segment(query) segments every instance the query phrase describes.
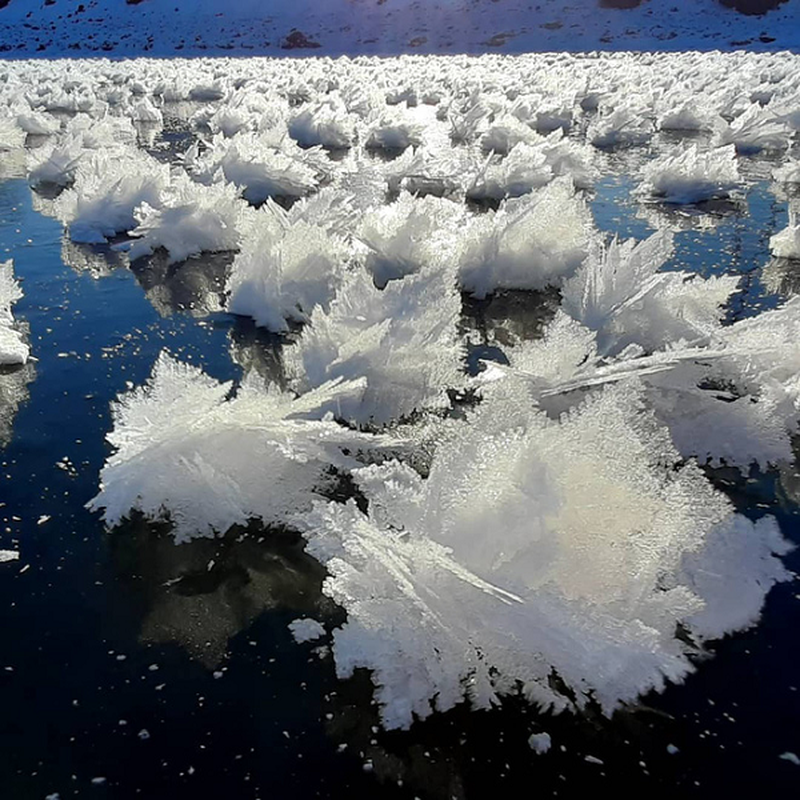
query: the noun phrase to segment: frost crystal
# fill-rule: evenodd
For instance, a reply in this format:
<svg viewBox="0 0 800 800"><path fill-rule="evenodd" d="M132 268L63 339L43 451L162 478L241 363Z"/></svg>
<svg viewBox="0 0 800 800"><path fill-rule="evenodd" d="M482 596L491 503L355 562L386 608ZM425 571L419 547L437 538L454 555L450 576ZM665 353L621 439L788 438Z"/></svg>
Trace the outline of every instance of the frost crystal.
<svg viewBox="0 0 800 800"><path fill-rule="evenodd" d="M294 387L300 391L319 386L332 379L366 379L366 389L362 398L354 405L341 405L342 415L357 422L382 424L417 411L449 407L448 389L460 387L464 380L461 368L462 347L458 341L456 326L462 303L449 272L427 272L390 282L384 290L378 290L365 272L350 275L328 312L317 306L297 343L284 351L285 367Z"/></svg>
<svg viewBox="0 0 800 800"><path fill-rule="evenodd" d="M641 192L666 203L679 204L697 203L706 200L727 198L736 189L740 182L736 159L735 147L731 145L702 153L694 145L677 155L665 154L647 165L643 171L644 181Z"/></svg>
<svg viewBox="0 0 800 800"><path fill-rule="evenodd" d="M796 208L790 206L789 213L789 223L787 227L776 234L770 237L769 246L771 254L777 258L800 259L800 221Z"/></svg>
<svg viewBox="0 0 800 800"><path fill-rule="evenodd" d="M294 638L298 643L302 643L318 639L325 635L325 629L323 625L317 621L309 618L302 618L294 621L288 626Z"/></svg>
<svg viewBox="0 0 800 800"><path fill-rule="evenodd" d="M359 464L351 454L380 445L380 439L351 431L335 423L330 416L340 403L350 403L364 391L364 381L330 383L299 398L273 387L261 388L253 381L244 383L232 398L230 383L219 383L194 367L181 363L162 351L148 384L120 398L113 410L115 428L108 438L115 450L101 473L101 492L89 503L91 508L104 510L104 519L113 526L133 508L152 518L168 517L174 524L177 541L226 531L233 524L246 524L250 518L260 518L265 525L285 523L299 508L308 507L315 491L322 490L334 480L333 469L349 469Z"/></svg>
<svg viewBox="0 0 800 800"><path fill-rule="evenodd" d="M591 215L584 200L576 196L572 182L567 178L559 178L538 192L506 203L494 216L477 216L466 231L460 256L459 281L462 288L480 297L498 289L540 289L549 284L556 284L575 270L586 256L592 224Z"/></svg>
<svg viewBox="0 0 800 800"><path fill-rule="evenodd" d="M305 322L317 305L327 310L342 280L348 252L342 239L318 225L310 224L296 214L287 214L271 201L252 221L239 253L235 258L226 289L229 295L228 310L234 313L251 316L257 324L276 332L288 331L287 321Z"/></svg>
<svg viewBox="0 0 800 800"><path fill-rule="evenodd" d="M330 571L323 591L348 610L348 622L333 634L337 672L344 677L360 666L373 671L384 724L393 729L467 699L480 708L521 684L530 699L559 709L595 700L607 713L642 692L681 679L691 671L691 645L675 635L681 625L699 646L706 636L718 636L752 622L770 585L789 576L774 555L787 550L773 520L754 524L733 514L727 502L692 464L682 466L668 434L644 408L644 389L627 383L596 394L558 423L533 410L513 387L487 401L438 448L427 480L397 462L357 470L353 474L370 506L365 515L350 500L346 505L317 503L304 520L309 549ZM739 602L731 590L736 578L716 582L704 576L724 547L747 575L748 594ZM574 693L574 699L557 691L552 675L556 673ZM738 548L746 548L753 560L738 560Z"/></svg>

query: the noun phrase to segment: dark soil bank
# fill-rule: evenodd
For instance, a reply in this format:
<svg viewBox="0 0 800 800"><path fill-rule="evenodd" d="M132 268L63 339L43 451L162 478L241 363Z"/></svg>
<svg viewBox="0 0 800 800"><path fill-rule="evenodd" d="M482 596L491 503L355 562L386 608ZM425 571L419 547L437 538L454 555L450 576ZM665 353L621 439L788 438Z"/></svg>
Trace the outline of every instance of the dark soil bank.
<svg viewBox="0 0 800 800"><path fill-rule="evenodd" d="M733 8L743 14L748 15L763 15L788 1L786 0L720 0L721 4L728 8Z"/></svg>

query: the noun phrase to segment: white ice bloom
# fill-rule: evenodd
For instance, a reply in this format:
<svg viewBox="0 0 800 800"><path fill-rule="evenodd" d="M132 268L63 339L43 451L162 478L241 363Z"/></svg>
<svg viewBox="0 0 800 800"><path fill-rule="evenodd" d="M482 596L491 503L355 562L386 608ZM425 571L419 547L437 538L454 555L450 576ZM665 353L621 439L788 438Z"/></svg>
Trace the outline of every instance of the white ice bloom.
<svg viewBox="0 0 800 800"><path fill-rule="evenodd" d="M423 126L417 118L409 114L387 113L382 118L372 125L367 135L365 143L367 148L387 151L404 150L410 146L417 146L422 144L423 138Z"/></svg>
<svg viewBox="0 0 800 800"><path fill-rule="evenodd" d="M733 143L739 154L750 154L765 151L784 151L789 145L792 132L784 120L779 119L773 112L754 103L749 108L724 127L720 128L715 135L714 142L718 147Z"/></svg>
<svg viewBox="0 0 800 800"><path fill-rule="evenodd" d="M685 132L712 131L724 126L724 121L715 113L713 105L704 103L695 97L687 98L684 93L678 91L660 100L657 126L658 130Z"/></svg>
<svg viewBox="0 0 800 800"><path fill-rule="evenodd" d="M461 311L461 300L451 273L446 271L428 271L389 282L385 289L377 290L369 273L359 271L350 275L328 311L317 306L297 343L283 350L285 370L296 390L305 391L334 379L354 380L363 377L368 383L362 399L352 404L340 406L342 416L360 423L384 424L422 410L449 407L448 389L457 388L464 382L461 361L463 354L456 327Z"/></svg>
<svg viewBox="0 0 800 800"><path fill-rule="evenodd" d="M755 462L764 468L793 461L791 434L795 432L800 411L787 399L785 391L769 382L749 393L745 390L714 389L710 379L715 373L727 375L723 382L734 387L735 371L726 370L725 358L717 353L712 359L703 358L703 352L696 352L693 359L685 358L677 367L645 379L649 388L648 401L659 419L668 426L674 443L681 454L715 466L726 465L746 470Z"/></svg>
<svg viewBox="0 0 800 800"><path fill-rule="evenodd" d="M457 197L463 194L463 185L465 177L474 167L475 161L473 154L464 149L424 146L416 149L408 148L397 158L376 169L383 174L390 193L405 191L420 196L431 195L439 197ZM368 171L362 167L361 172Z"/></svg>
<svg viewBox="0 0 800 800"><path fill-rule="evenodd" d="M654 124L649 110L639 106L633 107L622 105L607 111L591 122L587 130L586 137L591 144L598 148L622 148L642 145L651 139L654 129Z"/></svg>
<svg viewBox="0 0 800 800"><path fill-rule="evenodd" d="M776 168L773 172L773 177L777 184L784 184L796 185L800 184L800 160L789 159L781 166Z"/></svg>
<svg viewBox="0 0 800 800"><path fill-rule="evenodd" d="M789 218L787 227L770 237L769 242L770 253L777 258L800 259L800 218L796 207L790 205L789 210Z"/></svg>
<svg viewBox="0 0 800 800"><path fill-rule="evenodd" d="M469 103L460 107L451 104L443 113L446 117L449 127L450 138L454 143L467 144L474 142L483 135L488 127L491 116L491 109L482 101L479 92L477 97L473 97Z"/></svg>
<svg viewBox="0 0 800 800"><path fill-rule="evenodd" d="M304 109L290 120L288 128L290 136L302 146L310 146L319 145L334 149L348 148L352 145L355 137L355 128L352 120L348 118L347 110L341 100L330 99L326 102L321 102Z"/></svg>
<svg viewBox="0 0 800 800"><path fill-rule="evenodd" d="M267 526L284 524L303 507L309 507L315 492L335 483L334 469L347 470L359 465L352 454L381 445L378 438L354 432L331 420L339 402L349 402L363 393L364 381L334 382L300 397L272 386L265 389L253 382L245 382L232 397L232 383L219 383L195 367L179 362L163 351L147 384L121 397L113 407L114 428L107 438L115 449L101 473L101 489L89 507L102 510L108 525L116 524L133 509L153 519L169 518L174 524L176 541L225 532L229 527L258 517Z"/></svg>
<svg viewBox="0 0 800 800"><path fill-rule="evenodd" d="M145 97L138 101L131 104L129 118L135 122L160 125L163 124L163 117L162 113L153 103L150 99Z"/></svg>
<svg viewBox="0 0 800 800"><path fill-rule="evenodd" d="M463 207L448 200L431 197L416 199L408 193L402 193L394 203L373 210L364 215L356 232L356 238L367 248L365 263L378 288L382 288L391 280L415 273L427 267L433 269L453 264L455 260L460 226L464 223Z"/></svg>
<svg viewBox="0 0 800 800"><path fill-rule="evenodd" d="M65 121L65 136L71 136L80 137L84 147L91 150L106 150L132 147L136 144L137 132L132 120L126 116L120 117L106 115L97 119L83 114Z"/></svg>
<svg viewBox="0 0 800 800"><path fill-rule="evenodd" d="M586 256L592 229L592 217L584 199L576 194L570 178L558 178L538 192L508 201L496 214L477 216L466 229L460 254L459 281L462 288L480 298L498 289L540 289L547 285L556 284L574 272Z"/></svg>
<svg viewBox="0 0 800 800"><path fill-rule="evenodd" d="M467 699L482 708L519 686L534 701L560 709L595 701L607 712L647 691L684 678L693 668L689 655L694 647L675 632L681 626L697 644L753 623L772 584L789 576L775 555L787 551L773 520L754 524L733 514L727 502L692 464L682 466L666 432L644 408L643 388L630 383L594 394L578 409L556 422L526 407L525 397L513 389L486 402L438 446L427 480L397 462L358 470L353 474L370 508L363 514L351 500L346 505L317 503L304 522L309 551L329 569L323 591L348 611L348 622L333 634L337 673L344 678L359 666L371 669L385 726L396 729ZM735 553L717 580L705 577L726 545ZM749 587L741 599L733 589L738 579ZM554 674L575 694L559 692Z"/></svg>
<svg viewBox="0 0 800 800"><path fill-rule="evenodd" d="M501 155L507 155L518 143L525 143L532 144L540 140L540 136L527 125L519 121L516 117L508 115L497 120L490 126L481 139L481 148L487 152L494 152Z"/></svg>
<svg viewBox="0 0 800 800"><path fill-rule="evenodd" d="M728 198L740 187L741 181L737 165L735 145L727 146L701 152L696 145L692 145L682 152L675 155L667 153L648 163L642 171L643 181L639 191L643 194L669 204L691 204L708 200Z"/></svg>
<svg viewBox="0 0 800 800"><path fill-rule="evenodd" d="M24 295L14 276L12 259L0 264L0 366L5 366L25 364L29 358L30 350L21 333L16 326L12 310L12 306Z"/></svg>
<svg viewBox="0 0 800 800"><path fill-rule="evenodd" d="M17 150L22 149L25 144L26 135L23 129L17 123L17 121L6 116L0 116L0 154Z"/></svg>
<svg viewBox="0 0 800 800"><path fill-rule="evenodd" d="M594 155L592 149L586 145L566 137L561 129L556 129L536 145L545 155L546 162L555 176L570 176L578 189L590 189L594 183L597 171L594 165Z"/></svg>
<svg viewBox="0 0 800 800"><path fill-rule="evenodd" d="M660 270L672 254L672 235L661 231L638 243L633 240L621 242L616 238L607 244L600 239L593 241L589 256L573 277L566 281L562 289L564 311L590 329L597 332L599 351L604 355L616 355L632 344L651 352L664 348L667 344L683 340L707 342L710 336L719 329L723 313L722 306L737 287L739 279L736 275L704 279L686 273Z"/></svg>
<svg viewBox="0 0 800 800"><path fill-rule="evenodd" d="M723 329L718 338L725 351L725 356L716 366L724 378L733 381L743 393L759 394L767 388L776 399L782 396L787 425L793 430L797 428L800 417L800 297L795 297L779 307L740 321Z"/></svg>
<svg viewBox="0 0 800 800"><path fill-rule="evenodd" d="M667 425L680 453L716 465L723 463L745 468L755 461L764 467L792 460L791 436L797 432L800 406L800 298L780 308L724 327L715 307L735 285L735 278L693 282L690 299L695 318L686 313L687 297L680 298L680 292L658 295L664 289L656 284L654 295L638 298L643 308L650 307L659 326L643 327L638 316L617 312L612 326L604 320L595 331L559 310L539 340L524 342L508 351L511 366L494 369L522 381L536 402L554 415L580 402L584 391L633 376L641 377L647 387L647 400L661 422ZM660 242L647 240L651 246L629 249L625 273L629 278L637 263L643 270L640 280L645 281L648 259L641 258ZM617 298L616 308L626 307L625 280L619 280L615 288L607 286L606 299ZM507 390L493 375L478 381L485 396ZM586 276L584 271L564 287L567 309L577 310L569 295Z"/></svg>
<svg viewBox="0 0 800 800"><path fill-rule="evenodd" d="M569 132L574 122L575 105L571 97L559 102L559 98L552 98L549 103L542 103L537 109L533 123L538 133L548 135L558 131L565 133Z"/></svg>
<svg viewBox="0 0 800 800"><path fill-rule="evenodd" d="M82 157L74 174L73 186L62 193L54 203L57 217L68 226L71 239L76 242L89 243L101 243L117 233L130 231L138 224L133 211L143 203L157 207L170 178L169 167L144 154L133 151L99 151Z"/></svg>
<svg viewBox="0 0 800 800"><path fill-rule="evenodd" d="M229 296L227 307L230 312L252 317L257 324L276 332L288 331L288 321L306 322L317 305L327 310L343 278L351 252L341 237L326 228L285 212L269 200L267 205L253 217L233 265L225 290Z"/></svg>
<svg viewBox="0 0 800 800"><path fill-rule="evenodd" d="M505 158L489 157L483 161L466 189L467 197L474 200L513 198L527 194L548 184L553 178L553 170L548 162L547 155L541 146L535 147L523 141L512 147Z"/></svg>
<svg viewBox="0 0 800 800"><path fill-rule="evenodd" d="M16 115L16 121L19 128L29 135L44 136L49 136L58 133L61 127L61 123L57 118L50 114L33 110L26 103L12 109Z"/></svg>
<svg viewBox="0 0 800 800"><path fill-rule="evenodd" d="M70 135L54 144L31 151L28 156L28 182L33 188L50 186L59 187L67 187L73 183L79 163L85 152L82 137Z"/></svg>
<svg viewBox="0 0 800 800"><path fill-rule="evenodd" d="M155 208L145 201L137 209L135 214L138 225L130 232L134 239L129 245L129 255L131 260L148 255L160 247L167 251L169 265L204 252L238 251L241 239L240 232L250 209L237 195L236 188L228 184L207 186L196 184L183 177L173 175L171 184L161 195Z"/></svg>
<svg viewBox="0 0 800 800"><path fill-rule="evenodd" d="M308 195L318 187L320 182L320 160L316 151L304 151L293 145L288 154L278 146L280 142L271 131L259 134L240 133L228 139L218 134L208 145L202 156L198 156L196 146L185 158L186 166L196 179L207 184L221 178L241 189L245 199L254 204L261 204L269 197L299 198Z"/></svg>

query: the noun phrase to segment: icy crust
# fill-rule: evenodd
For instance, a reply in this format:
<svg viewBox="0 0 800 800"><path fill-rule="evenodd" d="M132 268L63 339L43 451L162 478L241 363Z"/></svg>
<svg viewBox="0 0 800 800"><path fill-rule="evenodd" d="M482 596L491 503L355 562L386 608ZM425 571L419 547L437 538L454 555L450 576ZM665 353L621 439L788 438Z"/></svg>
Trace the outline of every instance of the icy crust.
<svg viewBox="0 0 800 800"><path fill-rule="evenodd" d="M16 326L11 306L24 295L14 276L12 259L0 264L0 366L8 366L25 364L30 356L30 349L23 339L23 335Z"/></svg>
<svg viewBox="0 0 800 800"><path fill-rule="evenodd" d="M303 519L309 551L329 569L324 592L348 610L348 622L333 634L338 675L347 677L359 666L373 670L384 725L396 729L467 699L476 707L486 707L518 687L534 702L560 710L596 701L606 713L643 692L681 679L693 669L689 656L706 637L717 637L755 622L768 587L789 577L777 557L788 549L772 519L755 524L737 515L694 465L682 465L666 431L646 409L644 387L631 384L603 390L556 423L512 391L494 396L438 446L427 480L397 461L352 473L370 506L363 514L351 500L346 505L318 503ZM719 575L719 559L732 560L730 577ZM558 691L554 675L562 679L575 695ZM679 625L692 641L675 636Z"/></svg>

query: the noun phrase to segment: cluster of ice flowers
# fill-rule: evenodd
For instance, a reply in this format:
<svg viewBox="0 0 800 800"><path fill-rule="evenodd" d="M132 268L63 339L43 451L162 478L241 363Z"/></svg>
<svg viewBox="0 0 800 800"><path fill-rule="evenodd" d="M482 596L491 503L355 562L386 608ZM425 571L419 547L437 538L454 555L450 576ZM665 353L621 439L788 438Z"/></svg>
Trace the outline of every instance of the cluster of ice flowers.
<svg viewBox="0 0 800 800"><path fill-rule="evenodd" d="M112 526L132 510L172 520L177 540L214 535L252 519L297 530L329 573L322 590L348 612L332 639L337 672L371 669L385 725L397 728L466 700L481 708L516 690L543 706L580 709L594 702L606 712L690 673L705 642L755 623L770 586L789 577L780 558L789 548L772 516L753 522L738 513L701 468L726 464L745 470L789 462L800 416L800 300L789 300L750 319L727 324L726 305L740 283L735 274L707 278L670 268L674 237L662 230L642 241L620 241L597 232L591 210L591 187L634 150L642 151L635 201L711 213L708 201L737 200L748 190L743 158L762 151L781 158L794 139L800 71L794 56L709 55L699 67L690 55L634 56L304 61L301 74L277 61L89 63L79 78L61 64L4 64L0 115L11 151L32 134L47 140L28 154L28 179L74 243L110 242L132 262L162 252L170 265L213 252L231 253L225 307L282 337L279 376L270 383L252 371L234 387L162 353L147 384L119 397L99 495L91 502ZM494 363L475 364L465 310L499 294L512 293L542 315L534 335L506 336ZM185 146L178 157L166 158L152 134L183 108ZM794 259L800 252L796 214L769 243L775 256ZM774 176L783 188L799 183L797 165L788 161Z"/></svg>

